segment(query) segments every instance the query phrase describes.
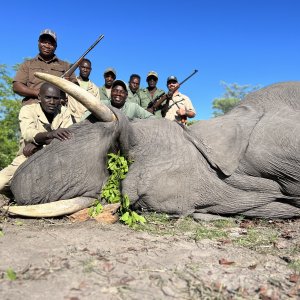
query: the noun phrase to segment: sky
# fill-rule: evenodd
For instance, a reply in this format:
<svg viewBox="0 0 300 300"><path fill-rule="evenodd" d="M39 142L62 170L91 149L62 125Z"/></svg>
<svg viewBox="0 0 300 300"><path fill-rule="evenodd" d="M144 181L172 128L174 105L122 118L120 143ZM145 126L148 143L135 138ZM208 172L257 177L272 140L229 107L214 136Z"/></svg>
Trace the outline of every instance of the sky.
<svg viewBox="0 0 300 300"><path fill-rule="evenodd" d="M130 74L135 73L141 75L141 86L146 87L146 76L149 71L154 70L159 74L158 88L166 90L166 80L169 75L176 75L180 83L195 70L199 72L181 86L180 92L189 96L197 112L195 120L210 119L213 114L212 101L225 93L221 82L264 86L282 81L299 80L300 74L300 41L299 36L300 20L299 16L300 0L235 0L231 1L211 0L179 0L167 1L161 0L101 1L53 0L48 2L38 1L4 1L1 5L2 25L0 31L2 39L0 50L0 64L11 66L22 61L26 58L34 58L38 53L37 43L39 34L43 29L49 28L56 32L58 38L57 57L71 63L76 61L102 33L105 37L87 56L92 62L92 71L90 79L99 86L104 85L103 72L107 67L114 67L117 71L117 78L128 82Z"/></svg>

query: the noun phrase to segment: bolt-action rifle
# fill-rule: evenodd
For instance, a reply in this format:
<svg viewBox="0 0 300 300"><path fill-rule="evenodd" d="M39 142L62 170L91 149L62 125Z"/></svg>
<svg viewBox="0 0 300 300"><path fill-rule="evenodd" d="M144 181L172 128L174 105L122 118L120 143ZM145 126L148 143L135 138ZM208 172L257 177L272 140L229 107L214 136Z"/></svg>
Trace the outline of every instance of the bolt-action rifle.
<svg viewBox="0 0 300 300"><path fill-rule="evenodd" d="M163 102L167 100L167 107L169 101L172 97L176 90L177 91L180 87L183 83L184 83L194 75L198 72L198 70L194 70L193 73L186 78L180 83L171 91L170 91L166 94L167 93L163 93L154 98L148 105L147 110L152 113L156 113L154 112L161 106ZM166 110L164 114L168 111Z"/></svg>
<svg viewBox="0 0 300 300"><path fill-rule="evenodd" d="M104 35L100 35L96 41L91 45L77 61L73 64L70 67L61 77L63 78L70 77L76 69L77 69L84 58L100 41L100 40L104 38Z"/></svg>

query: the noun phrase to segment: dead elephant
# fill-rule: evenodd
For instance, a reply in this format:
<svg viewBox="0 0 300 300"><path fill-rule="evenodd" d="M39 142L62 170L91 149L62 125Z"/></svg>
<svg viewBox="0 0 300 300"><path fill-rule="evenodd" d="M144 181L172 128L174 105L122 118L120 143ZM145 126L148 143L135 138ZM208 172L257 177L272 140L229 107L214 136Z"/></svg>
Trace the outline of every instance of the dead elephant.
<svg viewBox="0 0 300 300"><path fill-rule="evenodd" d="M291 218L300 215L300 153L299 149L300 127L300 82L290 82L275 84L249 94L243 102L226 115L206 121L200 121L186 129L173 122L163 119L129 121L118 111L111 111L100 104L93 106L91 98L78 87L60 78L40 73L38 76L60 87L87 107L97 117L98 121L85 121L71 127L74 137L66 142L56 141L31 157L19 168L14 177L11 186L16 202L22 205L44 203L79 197L93 198L98 197L101 189L108 177L106 166L107 154L117 146L134 161L122 185L122 193L128 195L134 208L162 212L179 216L192 214L198 212L225 215L241 214L246 216Z"/></svg>

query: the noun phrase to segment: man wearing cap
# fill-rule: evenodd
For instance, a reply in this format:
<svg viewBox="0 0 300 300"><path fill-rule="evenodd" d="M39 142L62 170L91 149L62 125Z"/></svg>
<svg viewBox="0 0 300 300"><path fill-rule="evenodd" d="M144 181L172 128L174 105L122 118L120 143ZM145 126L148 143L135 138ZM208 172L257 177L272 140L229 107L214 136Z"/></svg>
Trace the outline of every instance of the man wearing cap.
<svg viewBox="0 0 300 300"><path fill-rule="evenodd" d="M111 98L111 91L112 85L114 81L116 78L116 71L114 68L110 67L105 70L103 75L104 77L105 82L103 86L99 88L100 94L100 100L110 100Z"/></svg>
<svg viewBox="0 0 300 300"><path fill-rule="evenodd" d="M143 108L146 110L149 102L148 98L146 98L144 93L140 91L140 83L141 77L137 74L132 74L130 77L128 84L128 96L126 100L126 102L132 102L137 104Z"/></svg>
<svg viewBox="0 0 300 300"><path fill-rule="evenodd" d="M169 101L167 111L165 117L165 118L170 120L174 120L182 124L186 124L187 118L194 118L196 114L195 110L189 97L179 92L178 88L174 93L172 92L178 87L178 81L176 76L169 76L167 79L167 87L169 91L169 92L174 94L172 96L172 97Z"/></svg>
<svg viewBox="0 0 300 300"><path fill-rule="evenodd" d="M128 93L127 87L124 81L120 80L115 80L112 85L111 94L111 100L100 100L106 105L110 105L116 108L121 110L129 119L129 120L133 120L135 118L144 119L151 118L155 118L155 116L141 107L137 104L136 103L128 102L126 100ZM92 113L88 112L85 114L85 118L86 118Z"/></svg>
<svg viewBox="0 0 300 300"><path fill-rule="evenodd" d="M13 81L13 91L21 96L25 97L22 102L23 105L27 104L38 103L38 98L39 90L43 82L42 80L35 77L34 74L36 72L40 72L47 73L52 75L61 76L70 68L70 64L65 61L60 60L55 54L55 51L57 47L57 38L56 33L49 29L44 29L40 34L38 42L39 54L34 58L26 61L22 64L20 66ZM69 79L73 82L78 84L74 73Z"/></svg>
<svg viewBox="0 0 300 300"><path fill-rule="evenodd" d="M146 82L147 80L148 86L148 87L142 90L148 102L148 104L153 101L153 100L159 96L161 96L166 93L163 90L159 89L156 87L158 80L158 76L157 72L153 71L150 71L147 75ZM162 106L155 111L155 115L158 117L162 117L161 112L161 110Z"/></svg>

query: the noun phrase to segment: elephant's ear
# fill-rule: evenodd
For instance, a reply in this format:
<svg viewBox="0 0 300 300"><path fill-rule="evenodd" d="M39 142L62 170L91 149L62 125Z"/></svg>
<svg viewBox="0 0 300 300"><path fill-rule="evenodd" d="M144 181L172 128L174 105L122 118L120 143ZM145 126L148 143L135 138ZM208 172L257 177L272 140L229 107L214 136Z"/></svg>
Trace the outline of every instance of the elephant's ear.
<svg viewBox="0 0 300 300"><path fill-rule="evenodd" d="M224 175L228 176L232 174L236 169L247 148L249 139L253 129L261 117L261 114L250 107L245 105L240 105L234 109L228 114L205 121L200 121L190 127L190 133L188 135L191 140L206 158L213 167L221 170Z"/></svg>

